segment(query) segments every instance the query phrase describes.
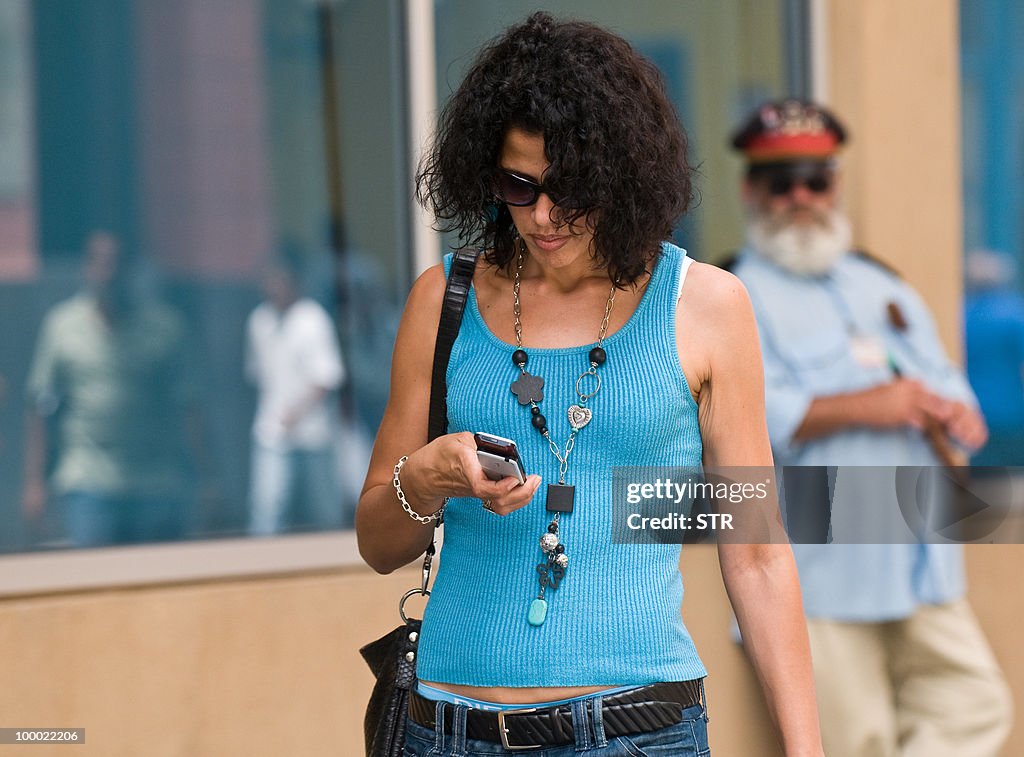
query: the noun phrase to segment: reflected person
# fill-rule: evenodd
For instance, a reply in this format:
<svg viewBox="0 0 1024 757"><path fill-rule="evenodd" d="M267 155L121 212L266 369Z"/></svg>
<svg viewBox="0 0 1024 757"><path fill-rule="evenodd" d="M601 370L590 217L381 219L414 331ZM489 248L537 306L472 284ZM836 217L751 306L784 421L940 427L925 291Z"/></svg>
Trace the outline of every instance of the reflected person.
<svg viewBox="0 0 1024 757"><path fill-rule="evenodd" d="M28 379L23 512L30 521L39 518L50 501L59 505L70 538L75 547L179 539L185 535L194 476L189 461L187 438L194 431L196 390L188 367L185 324L175 311L151 298L143 299L132 292L129 262L117 236L99 229L88 237L85 248L84 285L80 292L55 306L45 315ZM52 447L54 460L46 459Z"/></svg>
<svg viewBox="0 0 1024 757"><path fill-rule="evenodd" d="M253 430L249 531L255 535L269 535L282 531L289 503L301 499L318 529L352 527L355 508L343 508L339 475L338 434L339 418L333 395L344 380L344 370L335 329L325 309L313 299L300 295L302 261L298 250L289 250L273 259L264 278L265 299L251 314L247 323L246 370L259 395Z"/></svg>

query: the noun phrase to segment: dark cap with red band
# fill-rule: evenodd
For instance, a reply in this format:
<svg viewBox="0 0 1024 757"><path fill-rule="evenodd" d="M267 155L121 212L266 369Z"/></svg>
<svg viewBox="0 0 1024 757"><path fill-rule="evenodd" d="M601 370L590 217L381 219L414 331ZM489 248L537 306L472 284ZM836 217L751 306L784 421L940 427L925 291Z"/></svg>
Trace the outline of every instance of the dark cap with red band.
<svg viewBox="0 0 1024 757"><path fill-rule="evenodd" d="M810 102L796 99L763 103L732 137L731 143L734 148L744 153L750 164L769 164L793 161L825 161L832 157L846 140L845 130L835 117L825 108Z"/></svg>

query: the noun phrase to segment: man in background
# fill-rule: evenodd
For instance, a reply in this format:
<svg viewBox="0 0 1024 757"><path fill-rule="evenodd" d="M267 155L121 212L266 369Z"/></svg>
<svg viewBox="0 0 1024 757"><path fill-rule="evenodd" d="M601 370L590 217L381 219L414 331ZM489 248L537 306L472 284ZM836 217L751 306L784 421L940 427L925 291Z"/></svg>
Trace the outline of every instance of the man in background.
<svg viewBox="0 0 1024 757"><path fill-rule="evenodd" d="M917 294L884 265L851 251L851 224L838 205L838 174L835 158L846 132L831 112L810 102L788 100L761 105L737 131L731 144L746 157L747 169L742 191L748 214L745 245L731 269L749 289L759 326L766 378L767 416L776 465L789 466L783 476L787 506L799 495L805 508L786 512L791 535L794 543L808 619L825 750L832 757L971 755L994 757L1008 732L1012 715L1007 685L966 600L961 546L915 542L878 544L859 538L856 520L900 518L894 475L855 466L934 466L953 463L986 441L986 428L964 375L946 357L929 312ZM848 520L839 526L828 500L844 490ZM815 474L820 476L817 497L813 495Z"/></svg>
<svg viewBox="0 0 1024 757"><path fill-rule="evenodd" d="M247 326L246 369L259 394L253 429L253 447L250 498L250 532L255 535L268 535L281 532L290 503L301 502L311 514L314 527L322 529L352 526L352 513L343 510L338 457L338 413L332 396L344 381L344 370L334 326L321 304L300 294L302 259L300 251L291 248L273 260L264 278L265 299L250 315Z"/></svg>
<svg viewBox="0 0 1024 757"><path fill-rule="evenodd" d="M141 298L133 290L130 264L116 235L99 229L88 237L85 247L84 286L81 292L56 306L45 316L28 380L23 511L31 522L41 517L50 502L58 503L74 546L88 546L181 539L186 533L197 462L188 447L198 433L197 393L186 344L185 324L174 310L150 298Z"/></svg>

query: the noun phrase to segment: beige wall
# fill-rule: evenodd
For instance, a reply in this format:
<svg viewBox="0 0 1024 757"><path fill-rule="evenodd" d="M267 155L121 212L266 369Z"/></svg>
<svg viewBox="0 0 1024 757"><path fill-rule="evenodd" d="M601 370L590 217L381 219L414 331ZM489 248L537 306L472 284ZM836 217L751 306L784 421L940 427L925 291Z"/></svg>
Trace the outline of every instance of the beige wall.
<svg viewBox="0 0 1024 757"><path fill-rule="evenodd" d="M847 203L854 222L856 243L894 265L922 294L934 312L944 342L955 357L961 356L960 321L962 226L959 78L958 4L955 0L828 0L829 100L853 134L843 159Z"/></svg>
<svg viewBox="0 0 1024 757"><path fill-rule="evenodd" d="M357 647L398 624L397 599L416 579L415 570L384 578L363 569L353 571L0 601L0 726L86 727L86 746L70 753L103 757L207 756L360 755L361 712L371 686L371 675L357 654ZM47 747L0 747L3 754L45 756ZM52 753L66 756L68 747L58 747Z"/></svg>
<svg viewBox="0 0 1024 757"><path fill-rule="evenodd" d="M361 754L361 718L372 680L356 649L397 624L397 597L419 580L416 569L407 569L385 578L360 569L319 574L0 600L0 727L85 727L87 740L85 747L0 747L2 755L108 757L281 757L357 757ZM683 570L687 587L684 616L708 667L712 740L717 757L772 757L777 752L750 668L729 635L729 613L713 547L698 546L684 549ZM1024 612L1024 596L1017 589L1017 574L1024 563L1024 546L977 546L969 548L972 599L1020 702L1024 700L1024 662L1018 654L1018 620ZM1024 737L1019 728L1004 755L1024 753Z"/></svg>

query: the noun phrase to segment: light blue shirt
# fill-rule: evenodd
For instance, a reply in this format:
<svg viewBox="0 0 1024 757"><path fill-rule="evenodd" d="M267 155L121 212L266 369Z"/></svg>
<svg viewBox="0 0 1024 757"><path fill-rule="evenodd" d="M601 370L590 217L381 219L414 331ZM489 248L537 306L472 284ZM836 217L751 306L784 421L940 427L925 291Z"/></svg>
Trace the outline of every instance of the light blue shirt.
<svg viewBox="0 0 1024 757"><path fill-rule="evenodd" d="M933 466L939 462L921 432L908 428L889 430L851 428L801 443L792 439L814 398L865 389L892 380L894 364L903 376L919 380L936 394L977 405L962 372L947 358L928 310L918 295L899 278L877 264L852 254L844 256L824 277L799 276L782 269L749 250L743 250L733 270L749 290L759 328L764 365L768 428L777 465L887 466L876 471L839 470L834 489L832 531L834 544L793 544L801 581L807 616L866 622L907 618L918 605L953 601L966 591L960 545L918 544L903 521L896 497L895 466ZM872 505L869 518L885 518L885 533L905 533L907 544L861 544L866 503ZM901 312L907 328L897 328L890 315L890 302Z"/></svg>

